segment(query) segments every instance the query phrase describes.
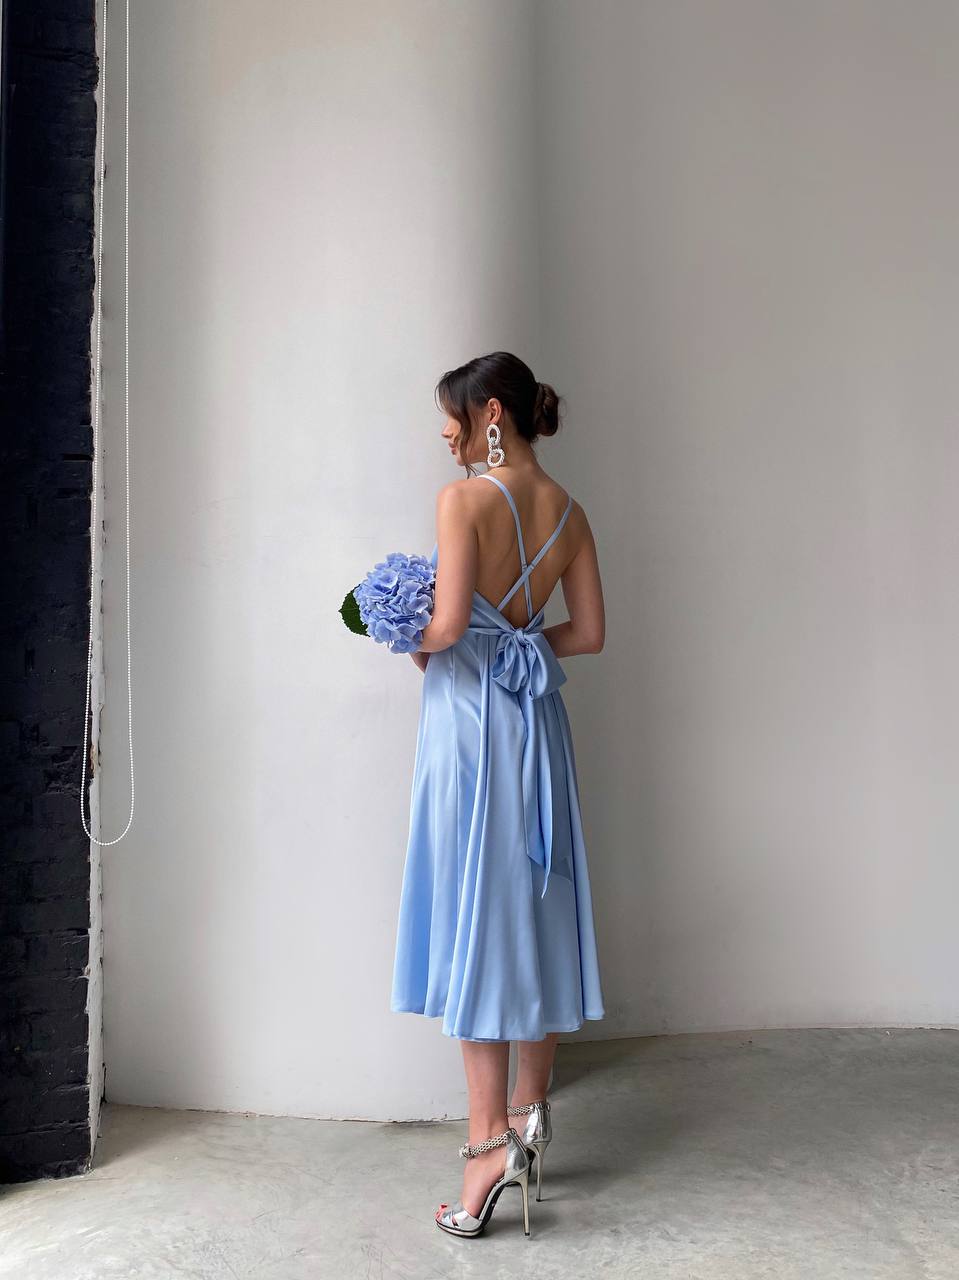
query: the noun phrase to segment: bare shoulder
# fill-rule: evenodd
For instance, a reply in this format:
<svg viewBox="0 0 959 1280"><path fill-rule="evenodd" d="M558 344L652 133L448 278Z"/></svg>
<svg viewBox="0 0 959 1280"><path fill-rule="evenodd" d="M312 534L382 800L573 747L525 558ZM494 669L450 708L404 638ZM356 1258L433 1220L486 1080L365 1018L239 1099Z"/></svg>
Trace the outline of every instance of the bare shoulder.
<svg viewBox="0 0 959 1280"><path fill-rule="evenodd" d="M585 510L569 489L551 476L547 476L545 482L546 486L562 504L558 508L561 512L566 501L569 500L569 514L566 519L565 532L566 536L565 540L567 547L576 547L576 554L586 545L592 542L592 533Z"/></svg>
<svg viewBox="0 0 959 1280"><path fill-rule="evenodd" d="M584 524L588 524L588 521L585 510L578 500L570 495L572 499L571 503L569 519Z"/></svg>
<svg viewBox="0 0 959 1280"><path fill-rule="evenodd" d="M472 484L469 477L452 480L438 489L435 509L438 529L475 529L483 511L482 500L494 486Z"/></svg>
<svg viewBox="0 0 959 1280"><path fill-rule="evenodd" d="M570 495L572 499L568 520L571 526L576 529L583 531L589 530L589 521L585 509L578 500Z"/></svg>
<svg viewBox="0 0 959 1280"><path fill-rule="evenodd" d="M469 511L474 512L482 510L484 503L492 504L494 486L477 484L472 482L480 477L465 477L453 480L442 486L437 493L437 511L457 512L462 514Z"/></svg>
<svg viewBox="0 0 959 1280"><path fill-rule="evenodd" d="M575 549L573 554L574 558L586 549L593 553L595 546L595 541L588 517L584 508L579 501L573 498L567 523L570 535L570 543Z"/></svg>
<svg viewBox="0 0 959 1280"><path fill-rule="evenodd" d="M472 500L472 494L473 490L469 489L469 479L455 479L445 484L437 491L436 506L438 512L464 511Z"/></svg>

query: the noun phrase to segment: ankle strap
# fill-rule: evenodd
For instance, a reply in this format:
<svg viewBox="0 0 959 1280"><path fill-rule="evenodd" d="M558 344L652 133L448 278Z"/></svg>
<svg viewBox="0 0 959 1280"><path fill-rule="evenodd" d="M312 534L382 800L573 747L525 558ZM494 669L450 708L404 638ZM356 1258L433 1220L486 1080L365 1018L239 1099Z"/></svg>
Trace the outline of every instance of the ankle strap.
<svg viewBox="0 0 959 1280"><path fill-rule="evenodd" d="M507 1106L507 1115L513 1115L528 1114L537 1109L546 1111L550 1111L550 1106L549 1101L544 1099L527 1104L523 1106Z"/></svg>
<svg viewBox="0 0 959 1280"><path fill-rule="evenodd" d="M517 1137L515 1129L511 1128L498 1135L486 1139L476 1145L464 1144L459 1150L460 1157L471 1158L497 1146L505 1144L509 1141L511 1135Z"/></svg>

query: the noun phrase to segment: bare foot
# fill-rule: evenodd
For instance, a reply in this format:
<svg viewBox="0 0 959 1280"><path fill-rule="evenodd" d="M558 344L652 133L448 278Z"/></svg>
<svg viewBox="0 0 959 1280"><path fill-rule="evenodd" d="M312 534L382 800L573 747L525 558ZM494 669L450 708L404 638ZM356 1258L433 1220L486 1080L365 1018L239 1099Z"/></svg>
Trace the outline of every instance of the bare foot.
<svg viewBox="0 0 959 1280"><path fill-rule="evenodd" d="M479 1217L491 1188L505 1173L507 1150L506 1146L498 1146L467 1160L462 1184L461 1199L464 1206L474 1217ZM443 1206L434 1214L437 1218L442 1214Z"/></svg>

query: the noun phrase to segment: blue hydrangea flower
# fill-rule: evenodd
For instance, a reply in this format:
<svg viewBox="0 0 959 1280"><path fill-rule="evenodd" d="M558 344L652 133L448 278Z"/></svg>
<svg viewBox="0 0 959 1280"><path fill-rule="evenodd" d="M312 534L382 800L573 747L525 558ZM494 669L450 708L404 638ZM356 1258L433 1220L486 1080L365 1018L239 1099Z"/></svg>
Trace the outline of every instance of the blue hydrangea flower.
<svg viewBox="0 0 959 1280"><path fill-rule="evenodd" d="M422 634L432 617L435 571L431 560L420 555L392 552L371 570L353 592L366 632L377 642L386 644L391 651L404 654L416 651L422 642Z"/></svg>

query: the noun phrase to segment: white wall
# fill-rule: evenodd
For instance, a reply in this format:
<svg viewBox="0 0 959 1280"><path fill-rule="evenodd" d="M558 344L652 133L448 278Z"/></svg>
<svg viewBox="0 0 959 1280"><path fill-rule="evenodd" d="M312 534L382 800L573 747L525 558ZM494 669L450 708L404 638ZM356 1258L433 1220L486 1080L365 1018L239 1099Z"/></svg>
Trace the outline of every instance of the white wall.
<svg viewBox="0 0 959 1280"><path fill-rule="evenodd" d="M460 1048L432 1022L388 1010L421 678L417 667L347 633L337 612L347 589L388 549L432 547L435 490L454 476L432 391L441 372L497 345L525 352L536 366L536 242L529 175L533 162L530 12L515 0L455 4L178 2L138 7L133 41L131 342L134 496L134 662L137 810L131 835L105 855L106 1098L113 1101L329 1116L431 1116L464 1107ZM111 462L105 825L112 829L126 812L122 623L122 479L117 452ZM120 441L119 350L115 345L108 396ZM122 270L120 203L113 201L113 271Z"/></svg>
<svg viewBox="0 0 959 1280"><path fill-rule="evenodd" d="M681 1031L805 1025L950 1024L959 1022L957 758L959 754L958 438L953 377L959 317L959 169L954 165L959 7L944 4L707 2L578 5L557 0L538 11L544 92L539 101L546 352L569 397L572 423L558 462L593 515L605 573L610 640L600 660L576 672L568 702L584 743L582 784L591 812L610 1014L603 1031Z"/></svg>
<svg viewBox="0 0 959 1280"><path fill-rule="evenodd" d="M430 547L435 489L451 476L431 389L443 370L495 346L515 349L569 398L567 429L541 455L590 511L603 560L610 632L600 658L570 660L564 692L576 735L609 1017L588 1036L730 1027L956 1021L954 899L957 608L950 580L958 529L947 500L957 460L946 359L957 320L955 218L959 184L946 158L959 92L942 51L959 36L959 12L946 7L596 4L476 2L205 4L174 3L139 11L134 35L131 275L137 816L128 839L104 853L106 1098L115 1101L323 1116L428 1117L464 1114L459 1047L432 1022L387 1009L421 676L414 666L349 637L335 612L346 588L388 546ZM121 475L116 447L109 457L104 822L108 835L126 816ZM120 372L115 345L108 397L119 442ZM116 200L112 224L114 272L123 261Z"/></svg>

